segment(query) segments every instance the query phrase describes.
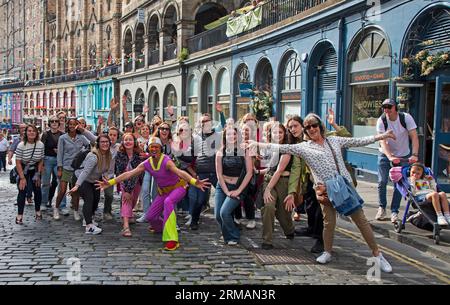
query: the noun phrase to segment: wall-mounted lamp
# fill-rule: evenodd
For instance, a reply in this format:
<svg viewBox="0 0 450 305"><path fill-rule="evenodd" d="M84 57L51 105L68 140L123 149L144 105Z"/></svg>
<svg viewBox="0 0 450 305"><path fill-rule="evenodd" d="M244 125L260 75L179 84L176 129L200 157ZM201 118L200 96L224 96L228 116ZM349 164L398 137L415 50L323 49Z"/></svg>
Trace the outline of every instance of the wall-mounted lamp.
<svg viewBox="0 0 450 305"><path fill-rule="evenodd" d="M303 53L302 52L301 57L302 62L306 62L308 58L308 53Z"/></svg>

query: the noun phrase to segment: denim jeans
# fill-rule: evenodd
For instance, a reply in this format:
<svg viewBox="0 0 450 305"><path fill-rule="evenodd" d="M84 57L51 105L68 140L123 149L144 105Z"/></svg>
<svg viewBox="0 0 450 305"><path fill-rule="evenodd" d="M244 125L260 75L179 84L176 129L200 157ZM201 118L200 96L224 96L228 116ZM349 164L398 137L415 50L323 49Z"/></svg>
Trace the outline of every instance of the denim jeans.
<svg viewBox="0 0 450 305"><path fill-rule="evenodd" d="M44 172L42 178L42 203L47 204L49 201L49 191L51 186L51 182L52 172L57 178L57 158L55 157L49 156L45 156L44 159ZM60 208L65 208L66 206L66 196L64 196L60 206Z"/></svg>
<svg viewBox="0 0 450 305"><path fill-rule="evenodd" d="M206 203L209 198L210 190L209 188L204 192L197 188L193 186L191 186L188 193L189 195L190 206L190 210L192 217L192 224L198 224L202 208ZM217 185L217 177L215 172L213 173L202 173L198 174L199 179L202 180L208 178L212 186Z"/></svg>
<svg viewBox="0 0 450 305"><path fill-rule="evenodd" d="M239 228L235 224L233 218L233 213L236 207L240 204L240 200L238 199L231 198L225 195L219 183L218 182L216 186L215 199L215 212L214 210L215 217L221 229L225 244L229 241L234 241L239 242L240 236L240 232ZM230 191L231 190L237 189L237 186L226 184Z"/></svg>
<svg viewBox="0 0 450 305"><path fill-rule="evenodd" d="M387 206L387 186L389 179L389 171L391 168L391 164L389 160L386 155L380 153L378 156L378 190L379 206L385 209ZM399 211L400 204L402 197L399 191L395 187L394 190L393 197L391 203L391 213L398 213ZM408 162L402 162L397 166L403 166L408 164ZM410 156L405 156L400 159L406 159Z"/></svg>
<svg viewBox="0 0 450 305"><path fill-rule="evenodd" d="M152 198L153 198L151 192L151 183L153 179L152 178L149 172L145 171L142 184L140 196L140 199L143 205L143 210L144 214L147 213L148 209L149 209Z"/></svg>

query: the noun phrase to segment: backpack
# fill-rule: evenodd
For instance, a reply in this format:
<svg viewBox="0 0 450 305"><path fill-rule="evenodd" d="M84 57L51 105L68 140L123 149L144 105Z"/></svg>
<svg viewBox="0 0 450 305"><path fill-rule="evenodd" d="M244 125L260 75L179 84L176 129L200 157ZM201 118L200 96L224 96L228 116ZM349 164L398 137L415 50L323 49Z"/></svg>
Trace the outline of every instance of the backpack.
<svg viewBox="0 0 450 305"><path fill-rule="evenodd" d="M407 129L407 126L405 118L405 114L404 112L400 112L398 113L400 120L400 122L403 128ZM384 112L381 116L381 119L383 123L385 130L386 132L388 128L388 124L387 120L386 115Z"/></svg>
<svg viewBox="0 0 450 305"><path fill-rule="evenodd" d="M77 153L71 164L71 168L72 167L74 171L81 168L81 166L87 155L90 151L89 149L84 149Z"/></svg>

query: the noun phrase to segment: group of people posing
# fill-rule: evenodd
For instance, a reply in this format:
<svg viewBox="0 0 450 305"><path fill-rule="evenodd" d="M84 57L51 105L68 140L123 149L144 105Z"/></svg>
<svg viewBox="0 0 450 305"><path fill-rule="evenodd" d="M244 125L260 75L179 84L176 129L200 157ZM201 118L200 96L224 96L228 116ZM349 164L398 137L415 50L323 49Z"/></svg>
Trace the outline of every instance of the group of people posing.
<svg viewBox="0 0 450 305"><path fill-rule="evenodd" d="M42 219L41 209L50 207L56 186L58 190L52 218L60 220L61 206L65 204L66 193L71 195L71 206L75 220L81 220L79 209L79 197L84 201L82 213L86 227L85 234L98 234L102 231L93 217L100 201L100 192L104 191L105 200L103 214L104 220L111 220L114 184L121 195L120 214L122 221L122 236L127 237L133 236L129 225L135 221L133 209L140 199L144 214L136 221L149 223L149 232L162 234L165 250L173 251L179 247L177 213L183 211L189 214L189 228L198 231L202 209L208 205L211 186L215 188L214 215L222 234L223 242L231 246L239 243L241 233L236 220L242 218L243 207L249 230L255 227L255 209L261 208L263 249L273 249L274 220L277 219L287 239L292 239L297 235L309 236L316 239L312 252L321 254L317 259L317 263L326 264L332 259L332 249L337 212L327 197L326 182L338 172L350 183L355 183L342 156L342 149L364 146L380 140L383 156L392 161L400 156L386 148L403 135L393 128L401 118L389 115L386 108L388 126L373 136L353 139L348 131L335 123L334 114L330 109L327 121L336 130L327 132L324 122L316 114L309 114L303 119L298 116L291 116L285 125L277 121L266 122L262 127L253 114L247 113L236 123L232 118L225 120L221 107L217 106L221 121L215 127L210 113L202 114L197 122L190 122L187 116L165 122L156 114L148 124L144 115L137 116L133 123L127 122L122 134L112 123L108 129L95 134L87 130L85 124L77 118L66 118L64 112L49 120L49 129L40 136L34 124L21 125L22 137L15 151L18 176L18 213L15 220L18 225L23 223L25 201L30 191L34 192L35 216L37 220ZM383 271L391 272L392 268L380 252L370 225L365 217L363 209L359 208L349 216L357 226ZM305 208L308 218L308 228L295 230L293 212ZM413 156L418 149L413 140ZM414 128L406 131L406 136L411 135ZM384 213L385 200L379 210Z"/></svg>

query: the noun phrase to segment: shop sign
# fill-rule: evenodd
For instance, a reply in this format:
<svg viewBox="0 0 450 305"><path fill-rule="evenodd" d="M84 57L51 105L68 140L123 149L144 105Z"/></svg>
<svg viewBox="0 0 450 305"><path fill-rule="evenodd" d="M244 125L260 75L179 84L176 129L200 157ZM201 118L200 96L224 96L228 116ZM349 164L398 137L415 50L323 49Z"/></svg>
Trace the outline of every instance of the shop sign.
<svg viewBox="0 0 450 305"><path fill-rule="evenodd" d="M376 81L385 80L389 79L390 75L390 69L388 68L383 68L385 69L380 69L367 71L357 72L351 73L351 83L371 82Z"/></svg>
<svg viewBox="0 0 450 305"><path fill-rule="evenodd" d="M253 83L249 82L244 82L239 84L240 96L243 97L251 98L254 96L253 87Z"/></svg>

